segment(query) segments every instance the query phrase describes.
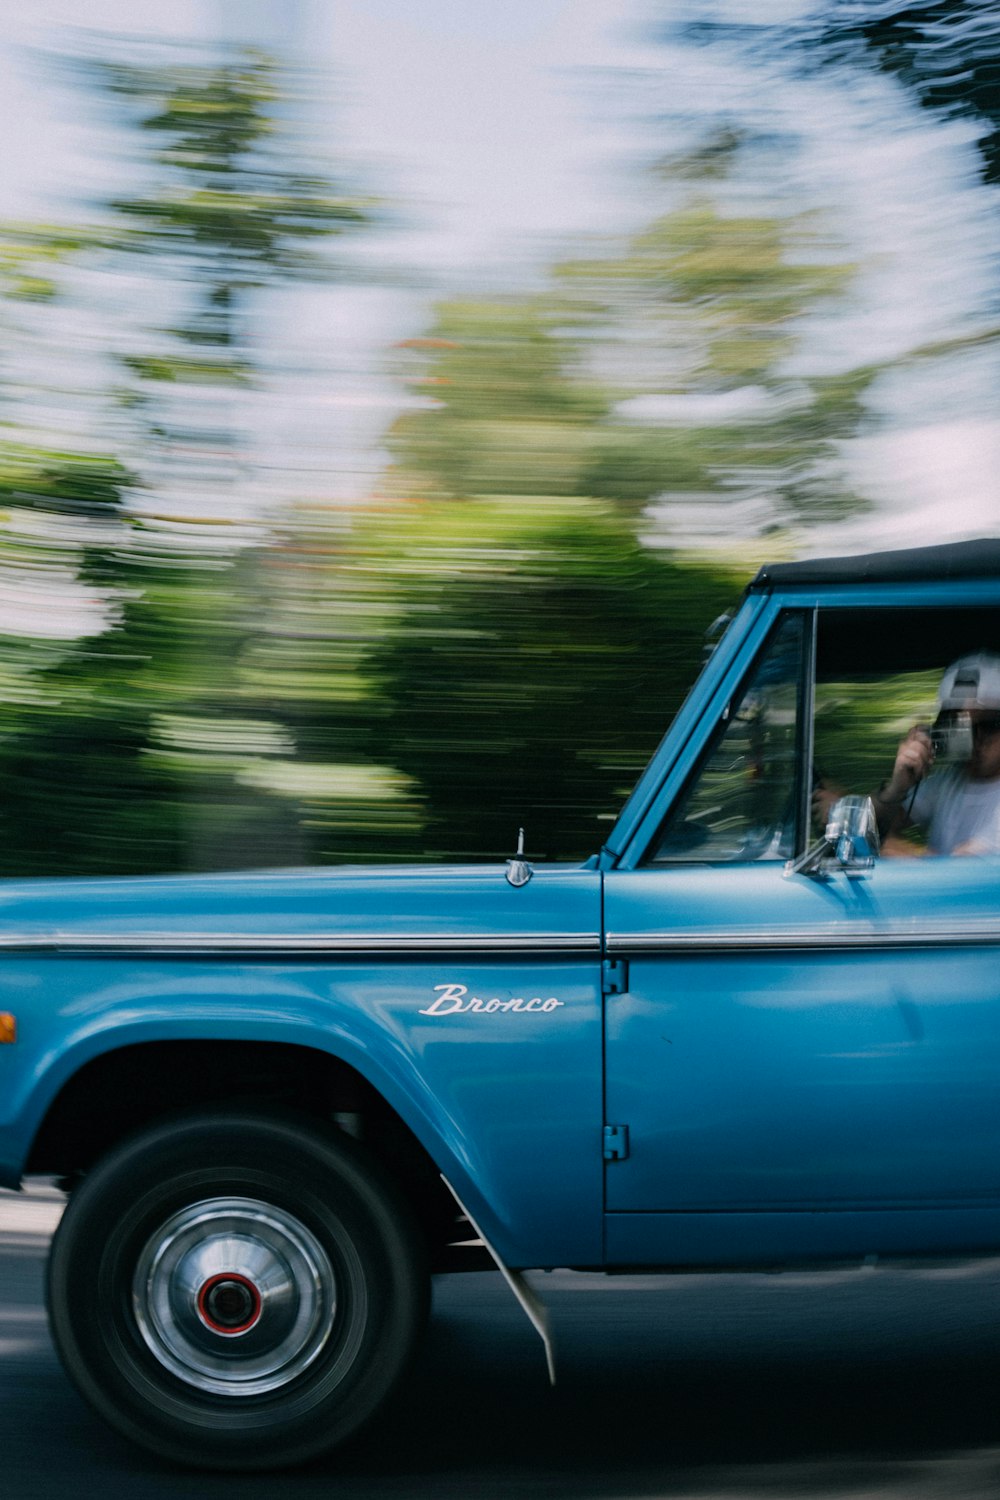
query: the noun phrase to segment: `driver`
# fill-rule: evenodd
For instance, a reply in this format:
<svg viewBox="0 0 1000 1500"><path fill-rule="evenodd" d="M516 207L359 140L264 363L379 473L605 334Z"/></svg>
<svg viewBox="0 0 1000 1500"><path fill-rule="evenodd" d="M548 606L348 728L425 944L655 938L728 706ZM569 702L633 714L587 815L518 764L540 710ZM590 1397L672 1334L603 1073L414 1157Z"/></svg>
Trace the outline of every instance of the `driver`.
<svg viewBox="0 0 1000 1500"><path fill-rule="evenodd" d="M872 796L882 836L892 835L911 825L926 828L930 854L1000 854L1000 657L982 652L959 659L946 670L938 694L938 716L932 731L921 725L914 726L899 745L891 777ZM936 756L953 760L946 768L932 771Z"/></svg>

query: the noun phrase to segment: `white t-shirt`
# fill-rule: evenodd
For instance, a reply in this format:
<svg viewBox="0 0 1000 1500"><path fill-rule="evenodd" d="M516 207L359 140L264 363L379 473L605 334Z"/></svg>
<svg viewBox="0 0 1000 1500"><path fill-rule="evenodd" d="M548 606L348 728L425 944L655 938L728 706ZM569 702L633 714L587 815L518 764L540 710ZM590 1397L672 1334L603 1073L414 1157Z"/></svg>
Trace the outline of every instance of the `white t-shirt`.
<svg viewBox="0 0 1000 1500"><path fill-rule="evenodd" d="M931 854L949 854L962 845L973 844L977 853L1000 854L1000 778L988 781L971 781L963 768L951 767L929 776L918 785L908 810L910 821L928 829L928 847Z"/></svg>

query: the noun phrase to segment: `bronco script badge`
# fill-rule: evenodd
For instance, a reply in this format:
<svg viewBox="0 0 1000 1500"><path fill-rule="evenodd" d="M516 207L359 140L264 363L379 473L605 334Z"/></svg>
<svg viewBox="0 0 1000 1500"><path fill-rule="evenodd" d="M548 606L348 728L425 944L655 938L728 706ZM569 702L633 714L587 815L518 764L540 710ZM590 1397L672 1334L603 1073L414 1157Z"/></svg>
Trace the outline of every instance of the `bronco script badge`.
<svg viewBox="0 0 1000 1500"><path fill-rule="evenodd" d="M467 986L457 983L434 985L436 998L426 1007L418 1012L423 1015L438 1016L454 1014L461 1012L477 1012L488 1013L530 1011L552 1012L567 1003L555 997L542 998L537 996L532 998L517 997L505 1000L498 997L483 999L469 994Z"/></svg>

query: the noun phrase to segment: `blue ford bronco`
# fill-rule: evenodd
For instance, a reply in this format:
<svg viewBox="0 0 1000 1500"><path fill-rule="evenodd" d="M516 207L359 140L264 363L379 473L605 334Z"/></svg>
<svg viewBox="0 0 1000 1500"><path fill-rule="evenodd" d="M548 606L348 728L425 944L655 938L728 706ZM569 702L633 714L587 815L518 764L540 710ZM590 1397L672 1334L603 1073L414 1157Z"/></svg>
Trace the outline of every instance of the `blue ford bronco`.
<svg viewBox="0 0 1000 1500"><path fill-rule="evenodd" d="M968 652L1000 652L1000 541L774 565L759 571L601 850L580 866L531 866L529 848L496 867L353 868L188 877L6 882L0 891L0 1184L16 1189L27 1174L58 1176L69 1200L50 1253L48 1295L53 1336L71 1378L103 1417L156 1454L207 1467L260 1468L301 1461L336 1445L376 1413L408 1364L428 1312L430 1276L492 1254L544 1338L545 1312L522 1273L533 1268L749 1268L1000 1252L1000 859L932 857L897 832L881 851L871 802L909 725L931 717L942 672ZM816 789L829 787L829 819L816 826Z"/></svg>

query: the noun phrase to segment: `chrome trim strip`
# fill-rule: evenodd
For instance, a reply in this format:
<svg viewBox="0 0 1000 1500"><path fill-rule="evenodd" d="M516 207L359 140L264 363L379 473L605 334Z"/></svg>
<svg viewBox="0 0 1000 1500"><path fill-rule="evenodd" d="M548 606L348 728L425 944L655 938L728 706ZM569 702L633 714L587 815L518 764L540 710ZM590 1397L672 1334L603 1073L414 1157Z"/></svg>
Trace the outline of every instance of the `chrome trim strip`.
<svg viewBox="0 0 1000 1500"><path fill-rule="evenodd" d="M544 933L507 935L445 934L299 934L277 935L225 933L155 932L113 934L48 932L34 933L0 932L0 951L75 954L145 954L171 956L383 954L393 955L468 954L600 954L602 944L598 933ZM877 928L863 924L812 928L641 931L634 933L608 933L605 949L609 954L922 948L1000 945L1000 920L985 919L962 923L926 922L919 927L897 924Z"/></svg>
<svg viewBox="0 0 1000 1500"><path fill-rule="evenodd" d="M899 923L877 927L867 924L845 924L827 927L726 930L653 931L608 934L606 948L609 953L638 955L660 953L885 949L987 946L1000 945L1000 920L984 919L958 923L931 921L911 926Z"/></svg>
<svg viewBox="0 0 1000 1500"><path fill-rule="evenodd" d="M438 953L529 954L600 953L601 941L599 933L451 934L344 934L334 933L267 935L262 934L170 932L111 933L49 931L36 933L0 932L0 950L95 954L141 953L171 955L288 954L433 954Z"/></svg>

